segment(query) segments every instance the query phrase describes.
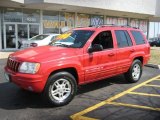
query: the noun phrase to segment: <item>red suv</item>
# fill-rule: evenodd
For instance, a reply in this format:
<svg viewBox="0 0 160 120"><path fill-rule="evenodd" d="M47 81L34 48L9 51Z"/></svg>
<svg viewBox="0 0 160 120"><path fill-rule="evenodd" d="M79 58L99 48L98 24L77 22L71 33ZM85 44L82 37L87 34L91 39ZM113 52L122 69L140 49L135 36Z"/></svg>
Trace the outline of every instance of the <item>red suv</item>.
<svg viewBox="0 0 160 120"><path fill-rule="evenodd" d="M34 92L43 93L49 102L54 105L59 106L64 105L68 103L72 100L75 95L77 90L77 86L80 85L100 80L121 74L125 75L127 81L132 82L136 82L140 79L142 72L142 67L148 62L150 55L150 46L147 41L147 40L141 31L135 28L119 26L107 26L102 26L96 27L78 28L74 29L63 34L59 36L49 45L35 48L31 48L24 50L19 51L14 53L9 56L7 64L5 68L5 73L6 79L16 84L22 88Z"/></svg>

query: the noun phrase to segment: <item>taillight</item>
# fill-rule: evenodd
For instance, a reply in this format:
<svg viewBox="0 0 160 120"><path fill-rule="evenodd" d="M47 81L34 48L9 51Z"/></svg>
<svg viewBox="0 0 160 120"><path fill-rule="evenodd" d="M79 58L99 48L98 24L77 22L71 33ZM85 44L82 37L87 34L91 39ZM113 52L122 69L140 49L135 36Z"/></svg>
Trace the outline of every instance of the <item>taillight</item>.
<svg viewBox="0 0 160 120"><path fill-rule="evenodd" d="M39 45L36 43L31 43L30 46L33 47L37 47Z"/></svg>

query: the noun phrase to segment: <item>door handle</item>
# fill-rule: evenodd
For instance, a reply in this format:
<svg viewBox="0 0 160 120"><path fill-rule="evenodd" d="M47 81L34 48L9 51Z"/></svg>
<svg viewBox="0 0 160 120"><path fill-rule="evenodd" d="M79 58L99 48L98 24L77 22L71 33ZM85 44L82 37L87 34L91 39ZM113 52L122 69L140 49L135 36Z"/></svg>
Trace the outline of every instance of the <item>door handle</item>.
<svg viewBox="0 0 160 120"><path fill-rule="evenodd" d="M114 56L116 54L112 53L109 53L108 56Z"/></svg>

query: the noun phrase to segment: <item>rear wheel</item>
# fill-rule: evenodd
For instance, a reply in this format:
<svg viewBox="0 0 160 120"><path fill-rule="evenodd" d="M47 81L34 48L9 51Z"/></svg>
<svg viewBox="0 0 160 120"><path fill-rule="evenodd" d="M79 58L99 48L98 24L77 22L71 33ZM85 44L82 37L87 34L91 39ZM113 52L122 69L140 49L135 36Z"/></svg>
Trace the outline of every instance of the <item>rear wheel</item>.
<svg viewBox="0 0 160 120"><path fill-rule="evenodd" d="M137 59L138 60L134 60L130 68L126 74L125 72L125 76L126 80L132 83L134 83L140 80L142 73L142 65L141 61Z"/></svg>
<svg viewBox="0 0 160 120"><path fill-rule="evenodd" d="M77 84L75 79L73 75L67 72L58 72L58 73L51 75L49 78L45 88L44 94L47 100L48 101L53 105L57 106L61 106L67 104L72 100L76 93L77 89Z"/></svg>

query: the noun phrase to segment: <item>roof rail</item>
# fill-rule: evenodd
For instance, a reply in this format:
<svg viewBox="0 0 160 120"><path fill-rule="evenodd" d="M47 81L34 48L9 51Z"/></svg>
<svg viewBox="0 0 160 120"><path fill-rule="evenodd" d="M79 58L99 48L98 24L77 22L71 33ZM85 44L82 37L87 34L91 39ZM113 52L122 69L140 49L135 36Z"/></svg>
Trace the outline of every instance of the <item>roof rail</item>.
<svg viewBox="0 0 160 120"><path fill-rule="evenodd" d="M124 27L131 28L138 29L140 28L130 26L128 25L122 25L110 24L105 24L101 25L89 25L89 27L94 27L98 28L103 27Z"/></svg>

